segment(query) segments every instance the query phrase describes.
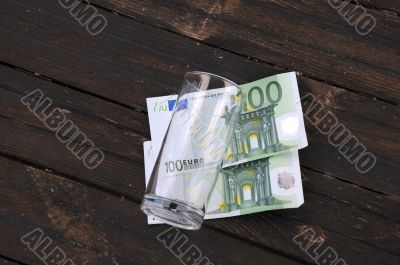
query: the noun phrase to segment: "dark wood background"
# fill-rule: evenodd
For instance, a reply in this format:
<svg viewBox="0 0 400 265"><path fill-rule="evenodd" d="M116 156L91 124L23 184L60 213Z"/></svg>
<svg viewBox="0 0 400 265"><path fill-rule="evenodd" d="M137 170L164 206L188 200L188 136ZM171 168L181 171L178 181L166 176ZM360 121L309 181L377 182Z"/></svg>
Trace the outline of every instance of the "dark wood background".
<svg viewBox="0 0 400 265"><path fill-rule="evenodd" d="M400 88L400 2L393 0L357 0L377 21L376 27L368 36L361 36L324 0L286 0L256 1L234 0L204 1L167 1L95 0L89 1L107 18L108 26L99 36L92 36L55 0L0 0L0 264L45 264L21 243L20 237L38 227L77 264L182 264L155 237L168 226L148 226L139 206L144 190L144 176L142 142L150 139L145 102L146 97L176 93L184 73L190 70L201 70L218 74L240 83L287 71L298 71L301 94L313 92L367 148L377 156L376 166L366 174L359 173L310 123L306 123L309 147L299 152L306 203L298 209L274 211L233 218L206 221L203 228L196 232L185 232L191 243L197 245L214 264L315 264L292 240L294 235L313 227L324 247L330 246L349 264L400 264L400 192L399 142ZM104 164L90 171L20 102L20 98L39 87L107 155Z"/></svg>

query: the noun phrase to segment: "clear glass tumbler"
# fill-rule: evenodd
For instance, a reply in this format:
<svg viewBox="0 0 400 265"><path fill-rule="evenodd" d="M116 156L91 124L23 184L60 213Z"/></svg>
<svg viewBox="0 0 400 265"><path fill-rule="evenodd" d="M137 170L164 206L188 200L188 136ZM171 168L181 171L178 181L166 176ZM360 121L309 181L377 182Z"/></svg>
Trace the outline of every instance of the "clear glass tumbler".
<svg viewBox="0 0 400 265"><path fill-rule="evenodd" d="M232 81L213 74L202 72L190 72L185 74L181 91L177 100L173 116L151 175L141 206L142 211L159 219L171 225L186 229L195 230L200 229L205 215L205 204L216 181L233 132L234 125L240 111L241 94L238 86Z"/></svg>

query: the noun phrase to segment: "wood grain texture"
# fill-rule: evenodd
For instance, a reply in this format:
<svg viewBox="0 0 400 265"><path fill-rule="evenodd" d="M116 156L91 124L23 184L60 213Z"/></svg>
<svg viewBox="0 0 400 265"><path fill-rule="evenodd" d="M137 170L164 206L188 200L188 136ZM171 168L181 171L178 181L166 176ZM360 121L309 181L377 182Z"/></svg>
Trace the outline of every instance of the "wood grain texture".
<svg viewBox="0 0 400 265"><path fill-rule="evenodd" d="M20 241L20 237L38 227L48 236L77 264L109 264L114 258L120 264L158 264L162 260L168 260L170 264L179 264L161 244L157 245L156 236L164 230L166 226L147 227L144 216L139 210L137 204L126 199L79 184L45 171L18 163L8 159L0 158L1 170L1 194L3 205L2 211L6 217L1 219L1 240L7 240L12 248L1 246L0 251L11 257L17 257L24 262L31 264L40 264L35 256L27 249L20 251L25 248ZM363 264L368 261L374 264L380 261L386 264L396 264L399 260L398 256L383 252L356 241L321 228L314 224L305 224L299 221L297 226L293 227L293 222L272 213L264 213L265 218L256 218L252 215L229 219L213 221L233 230L229 234L238 229L236 225L229 225L229 220L234 220L239 224L245 222L255 235L268 233L268 240L277 245L282 241L286 241L284 252L298 252L306 257L291 240L288 235L293 236L307 228L312 227L318 232L318 236L326 246L333 246L343 259L352 264ZM236 264L241 264L245 261L249 264L256 264L265 259L282 264L299 264L281 257L267 251L232 238L227 241L226 230L222 233L208 230L214 226L208 224L201 232L187 233L192 243L197 245L213 262Z"/></svg>
<svg viewBox="0 0 400 265"><path fill-rule="evenodd" d="M0 50L0 59L33 72L52 78L84 91L141 111L145 111L145 97L163 95L177 92L184 72L193 69L210 71L242 83L285 71L283 68L276 68L263 63L255 62L239 56L200 44L179 36L143 25L130 19L108 14L109 26L103 34L94 39L56 3L52 1L42 1L43 9L30 8L30 16L26 16L26 0L23 5L7 2L2 10L4 22L0 36L4 41ZM327 137L320 135L309 123L307 127L312 149L302 157L305 166L352 181L357 184L389 194L399 194L396 185L400 180L396 177L400 170L395 155L399 147L399 109L392 105L363 96L307 78L299 78L301 93L313 92L323 101L327 109L332 111L367 147L378 156L378 162L373 171L366 174L359 174L354 167L345 160L340 158L340 154L328 144ZM24 22L18 23L11 22L16 17ZM46 42L41 41L41 36L46 33ZM28 28L29 36L24 34ZM68 33L68 38L62 37ZM13 45L17 42L23 45Z"/></svg>
<svg viewBox="0 0 400 265"><path fill-rule="evenodd" d="M139 209L139 205L122 197L109 194L71 181L57 175L4 158L0 158L2 214L6 217L0 219L0 240L9 244L0 244L0 252L29 264L43 264L22 242L19 238L38 227L53 241L49 248L59 247L77 264L160 264L167 261L170 265L182 263L157 240L157 236L169 227L165 225L150 227L146 225L144 215ZM194 243L214 264L244 264L259 264L266 260L278 264L296 265L300 263L251 245L233 238L229 238L224 234L205 228L200 232L188 233L181 231L188 236L189 244L183 245L182 250Z"/></svg>
<svg viewBox="0 0 400 265"><path fill-rule="evenodd" d="M136 19L221 48L248 56L288 69L300 71L310 77L374 96L398 104L400 100L398 80L400 63L398 46L400 17L389 12L383 12L369 9L368 13L376 19L376 28L367 36L360 36L353 26L349 25L326 1L311 0L307 1L288 0L260 1L249 1L231 0L194 2L190 1L164 1L94 0L96 4L132 17Z"/></svg>
<svg viewBox="0 0 400 265"><path fill-rule="evenodd" d="M216 264L315 264L292 240L295 235L312 227L317 233L317 243L322 243L320 250L331 247L349 264L400 264L400 208L400 167L398 159L400 126L399 119L399 5L394 1L358 0L377 18L378 26L369 36L361 37L324 1L164 1L90 0L109 22L103 34L93 37L56 1L4 1L0 2L0 258L0 264L13 260L26 264L44 264L20 242L20 237L36 227L41 229L78 264L182 264L155 239L168 226L148 226L139 205L144 190L142 142L150 139L145 102L146 97L177 93L183 74L189 70L206 70L243 83L292 69L300 70L298 78L301 94L312 93L377 157L377 164L369 174L358 173L310 122L305 121L310 146L300 152L305 202L299 209L267 212L226 219L207 220L199 232L187 233L190 242L196 245ZM20 98L38 87L106 154L104 164L90 171L20 102Z"/></svg>

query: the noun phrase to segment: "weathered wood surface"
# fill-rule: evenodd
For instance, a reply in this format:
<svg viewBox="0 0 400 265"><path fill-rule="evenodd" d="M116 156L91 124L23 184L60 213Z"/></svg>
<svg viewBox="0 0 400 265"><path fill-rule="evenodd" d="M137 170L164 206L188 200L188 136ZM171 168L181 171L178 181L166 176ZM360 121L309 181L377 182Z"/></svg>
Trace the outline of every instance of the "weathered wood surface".
<svg viewBox="0 0 400 265"><path fill-rule="evenodd" d="M49 249L57 246L63 249L67 256L77 264L161 264L168 259L168 264L181 264L157 239L158 235L169 227L165 225L153 227L148 227L137 203L115 195L85 186L48 172L4 158L0 158L2 180L1 191L2 209L6 217L1 219L1 232L0 239L9 245L1 244L0 249L6 256L18 256L21 261L30 264L40 264L40 259L21 243L20 238L38 226L53 242ZM202 232L192 233L186 233L190 239L190 243L182 248L195 244L202 249L205 255L216 263L240 264L240 259L246 259L248 264L259 264L266 259L277 264L286 264L295 265L300 263L262 249L215 231L205 228Z"/></svg>
<svg viewBox="0 0 400 265"><path fill-rule="evenodd" d="M358 173L310 123L306 123L310 147L300 152L306 203L299 209L263 213L220 220L207 221L201 232L187 233L191 242L195 244L216 264L253 264L269 260L274 264L313 263L292 241L293 236L309 227L317 230L324 245L333 247L348 264L399 264L400 243L399 226L399 135L398 78L398 19L396 5L389 1L364 3L379 19L382 31L362 39L333 11L310 2L277 1L265 3L237 1L244 12L254 12L253 23L259 23L266 16L255 13L264 10L273 17L281 17L281 21L275 21L282 33L273 35L266 28L248 32L257 36L261 42L244 41L249 19L236 10L227 10L234 1L218 2L224 9L210 17L203 30L218 26L211 37L201 38L182 32L184 22L191 17L196 24L209 16L202 9L211 7L211 1L200 6L187 2L157 4L148 0L139 4L133 1L93 1L110 22L105 31L97 37L90 36L56 1L3 1L0 5L0 127L0 196L1 226L0 253L4 258L27 264L41 264L40 260L22 245L19 237L38 226L78 264L141 264L181 264L155 237L167 226L148 227L138 205L144 191L142 142L149 138L145 97L175 93L186 70L199 69L217 73L239 82L245 82L294 68L304 73L299 78L301 93L313 92L366 147L377 156L378 162L369 174ZM104 163L95 170L87 170L21 102L19 98L39 87L107 155ZM288 39L290 44L278 48L265 40L271 39L276 45L293 30L296 16L303 18L299 29L308 37L297 44L309 42L309 49L294 55L295 44L302 37L298 34ZM326 42L325 30L331 33L332 43L341 38L339 58L325 52L331 48ZM356 43L370 47L359 54L355 53ZM352 68L353 77L339 73L348 67ZM116 9L121 15L112 14L109 9ZM373 77L379 81L373 86L370 81ZM312 11L317 12L315 17L307 16ZM380 56L373 56L373 51L379 51ZM386 59L384 68L378 65ZM287 66L293 60L295 67ZM330 70L327 63L336 67ZM185 11L188 17L181 16Z"/></svg>
<svg viewBox="0 0 400 265"><path fill-rule="evenodd" d="M350 25L325 1L316 0L306 1L291 0L255 1L224 0L220 1L169 1L164 4L157 0L140 2L125 0L94 0L93 2L150 24L159 26L188 37L288 69L297 70L312 78L334 84L396 103L400 102L398 80L400 76L399 30L400 17L389 12L374 10L367 10L376 20L376 28L367 36L362 36L357 33L354 27ZM349 10L355 6L351 2Z"/></svg>
<svg viewBox="0 0 400 265"><path fill-rule="evenodd" d="M286 70L283 68L272 67L267 64L250 61L242 57L197 43L179 36L143 25L119 16L109 15L109 26L103 34L93 39L78 23L70 19L68 12L60 8L51 0L47 6L44 1L40 2L47 8L33 9L34 4L27 8L25 0L24 5L12 11L2 10L1 36L4 49L0 50L0 58L17 66L95 95L108 98L119 103L141 111L145 111L145 97L171 93L175 93L180 84L183 73L188 70L201 69L206 66L207 70L243 83ZM395 167L400 141L396 138L399 129L398 107L363 96L307 78L300 78L301 93L313 92L322 99L328 109L334 111L340 120L346 119L345 125L370 149L377 153L383 150L382 158L373 171L365 175L360 174L343 159L338 161L339 153L327 143L327 139L315 130L309 133L319 139L311 138L310 148L315 148L306 155L305 165L325 173L354 181L361 185L387 193L399 194L395 184L400 181L397 177L400 169ZM41 41L44 29L49 35L46 42ZM23 23L13 23L12 18L21 19ZM375 147L375 139L379 139L383 144ZM31 18L24 15L29 7ZM31 47L40 52L34 54L30 52ZM387 136L391 137L392 141L387 142ZM322 163L321 168L313 166ZM55 24L48 24L49 19ZM67 40L63 35L69 34ZM9 10L14 6L10 3ZM380 124L388 123L387 127ZM309 153L312 157L308 160ZM163 44L168 43L168 47Z"/></svg>

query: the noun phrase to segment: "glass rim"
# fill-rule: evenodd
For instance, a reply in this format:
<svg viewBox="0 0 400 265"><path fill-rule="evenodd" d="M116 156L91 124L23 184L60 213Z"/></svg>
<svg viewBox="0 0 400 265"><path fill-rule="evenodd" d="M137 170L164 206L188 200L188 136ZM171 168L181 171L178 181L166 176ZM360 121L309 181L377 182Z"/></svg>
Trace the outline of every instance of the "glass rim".
<svg viewBox="0 0 400 265"><path fill-rule="evenodd" d="M184 77L185 79L187 75L199 75L201 74L210 76L218 78L228 82L235 86L239 88L239 85L229 79L226 78L219 75L203 71L190 71L185 73Z"/></svg>

